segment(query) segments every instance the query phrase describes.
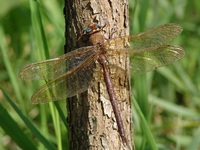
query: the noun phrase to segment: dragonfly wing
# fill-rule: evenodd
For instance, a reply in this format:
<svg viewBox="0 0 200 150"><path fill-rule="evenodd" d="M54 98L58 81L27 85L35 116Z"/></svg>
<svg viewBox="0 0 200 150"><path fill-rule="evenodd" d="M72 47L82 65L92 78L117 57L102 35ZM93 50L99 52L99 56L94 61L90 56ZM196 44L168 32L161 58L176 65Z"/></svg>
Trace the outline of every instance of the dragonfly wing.
<svg viewBox="0 0 200 150"><path fill-rule="evenodd" d="M131 56L131 73L136 74L140 74L149 71L151 71L165 65L170 64L170 63L178 60L183 57L185 53L183 49L181 47L169 45L164 45L162 46L153 48L152 46L148 51L146 49L135 51L134 50Z"/></svg>
<svg viewBox="0 0 200 150"><path fill-rule="evenodd" d="M66 72L82 63L85 59L94 53L93 46L87 46L89 47L85 47L77 49L71 52L56 58L51 59L34 63L28 65L21 70L20 69L19 76L20 78L26 80L35 80L54 79L62 75Z"/></svg>
<svg viewBox="0 0 200 150"><path fill-rule="evenodd" d="M91 55L93 56L88 57L84 62L75 68L72 69L65 74L53 80L42 86L37 90L36 90L31 99L32 103L36 104L41 103L47 103L49 102L58 100L74 96L79 93L86 91L92 80L93 76L93 69L95 65L94 60L95 60L97 56L95 55Z"/></svg>
<svg viewBox="0 0 200 150"><path fill-rule="evenodd" d="M109 40L105 42L105 47L108 49L115 49L126 48L126 47L133 50L143 49L149 47L154 47L163 45L178 36L182 31L182 27L176 24L171 23L169 24L164 24L146 31L139 34L128 36L121 37L110 39Z"/></svg>

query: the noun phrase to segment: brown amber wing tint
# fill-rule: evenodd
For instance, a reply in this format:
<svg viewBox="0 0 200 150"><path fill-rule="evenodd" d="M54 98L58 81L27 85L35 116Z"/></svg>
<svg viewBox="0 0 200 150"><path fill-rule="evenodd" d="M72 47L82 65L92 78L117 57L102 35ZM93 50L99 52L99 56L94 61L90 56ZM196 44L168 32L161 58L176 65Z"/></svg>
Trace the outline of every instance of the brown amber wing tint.
<svg viewBox="0 0 200 150"><path fill-rule="evenodd" d="M37 90L35 92L32 97L32 103L45 103L69 97L73 96L77 94L85 91L91 83L93 76L94 67L94 63L102 52L102 48L105 50L107 56L110 55L126 55L130 56L131 60L131 69L133 74L139 74L156 69L159 67L166 65L179 59L184 56L184 52L182 48L177 46L165 45L181 33L182 29L179 25L173 24L165 24L146 31L142 33L134 35L121 37L110 39L105 42L102 47L95 45L93 46L83 47L61 56L56 58L34 63L31 64L22 69L19 74L19 77L25 80L37 80L41 79L46 81L51 80ZM110 69L114 68L118 64L110 64L109 67Z"/></svg>
<svg viewBox="0 0 200 150"><path fill-rule="evenodd" d="M138 34L127 36L110 39L104 43L106 49L108 49L112 50L119 49L126 47L132 50L137 50L144 49L148 50L148 48L153 47L155 47L163 45L174 39L176 37L182 32L182 27L176 24L170 23L172 24L167 24L161 25L157 27L153 28ZM127 44L128 41L128 46Z"/></svg>

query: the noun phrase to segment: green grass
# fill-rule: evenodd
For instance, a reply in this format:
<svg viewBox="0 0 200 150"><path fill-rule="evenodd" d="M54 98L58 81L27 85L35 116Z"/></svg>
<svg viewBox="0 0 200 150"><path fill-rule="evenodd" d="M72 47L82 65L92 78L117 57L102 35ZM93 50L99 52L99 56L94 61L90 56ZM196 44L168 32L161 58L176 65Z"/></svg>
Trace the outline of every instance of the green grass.
<svg viewBox="0 0 200 150"><path fill-rule="evenodd" d="M16 132L7 132L6 126L2 127L3 134L1 136L9 135L16 143L18 145L24 149L30 149L34 143L35 149L57 149L62 150L62 140L66 142L66 138L61 138L62 134L66 134L66 122L63 113L67 113L58 104L43 105L31 105L30 100L31 95L38 85L43 83L34 81L32 85L31 82L26 83L20 80L17 75L20 68L29 63L50 58L50 54L48 53L59 55L55 50L62 50L64 43L64 33L61 33L62 29L64 31L64 18L57 20L50 17L60 18L63 17L62 11L57 11L51 14L52 10L62 10L63 6L62 4L52 0L50 5L43 3L39 3L36 1L30 0L28 4L27 1L19 2L12 8L8 8L8 12L2 18L1 30L0 35L3 40L1 42L1 54L3 57L1 64L5 70L5 77L7 73L7 78L4 78L1 83L1 87L9 96L4 95L5 97L2 103L2 109L10 106L11 113L15 113L15 116L21 119L21 128L27 129L21 132L25 140L23 141L16 140L15 136ZM18 104L18 106L8 105L5 100L9 100L10 98ZM2 143L0 149L6 149L12 145L12 141L11 144L5 145ZM6 39L6 35L8 35L12 38L11 43ZM10 84L12 87L6 88L6 84ZM7 91L11 89L15 89L13 93ZM28 147L22 147L20 143L27 143L23 145ZM22 18L18 23L16 18ZM10 127L14 129L15 123ZM15 27L16 32L11 32ZM60 110L58 114L56 108ZM61 122L59 115L61 116L62 120ZM26 139L30 139L30 141L25 141ZM21 29L21 33L17 31ZM54 52L50 51L54 48ZM62 121L64 122L64 126L62 125ZM20 136L19 132L16 136ZM2 112L2 119L4 115ZM34 141L31 140L33 136ZM13 35L15 33L18 35ZM14 42L19 42L19 44ZM49 45L51 49L48 48ZM17 146L13 143L15 147Z"/></svg>
<svg viewBox="0 0 200 150"><path fill-rule="evenodd" d="M186 1L174 0L172 1L138 1L134 17L136 17L129 23L133 23L130 27L132 33L137 33L145 29L165 23L173 22L181 25L184 29L181 35L175 40L173 44L180 45L186 51L186 55L179 61L151 73L138 77L134 77L133 92L137 102L140 108L134 116L138 114L140 119L133 118L135 131L135 139L136 149L140 149L142 150L146 148L152 149L156 149L153 144L155 140L157 149L167 150L170 149L182 150L180 149L196 150L200 148L199 137L196 133L199 133L199 128L200 124L199 117L199 108L200 96L199 92L200 88L200 82L199 65L200 61L199 57L199 42L197 42L200 33L197 25L200 21L198 17L199 10L199 1ZM154 136L150 138L148 126ZM135 5L130 2L130 6ZM142 111L143 116L139 115ZM133 11L135 8L130 7ZM143 120L145 116L146 121ZM149 126L145 125L149 123Z"/></svg>
<svg viewBox="0 0 200 150"><path fill-rule="evenodd" d="M200 149L200 120L200 113L199 109L200 103L200 53L199 46L200 29L199 25L200 3L198 0L189 1L175 0L158 1L154 0L150 1L146 0L136 1L130 1L130 34L137 33L158 25L171 22L180 24L184 29L181 35L173 41L173 45L178 45L184 48L186 55L179 61L150 73L145 74L139 77L132 77L132 87L134 138L135 145L137 150L151 149L168 150L195 150ZM63 2L54 0L46 2L42 1L38 3L32 0L27 1L23 0L14 2L10 1L4 1L0 11L0 59L0 71L0 87L6 94L0 93L0 136L2 140L0 142L0 149L5 150L18 146L24 149L66 149L67 133L65 118L66 114L65 105L65 101L60 101L55 107L53 104L45 105L31 105L30 98L35 89L44 83L33 81L25 82L19 79L17 75L19 70L27 64L37 61L58 56L63 54L64 36L64 29Z"/></svg>

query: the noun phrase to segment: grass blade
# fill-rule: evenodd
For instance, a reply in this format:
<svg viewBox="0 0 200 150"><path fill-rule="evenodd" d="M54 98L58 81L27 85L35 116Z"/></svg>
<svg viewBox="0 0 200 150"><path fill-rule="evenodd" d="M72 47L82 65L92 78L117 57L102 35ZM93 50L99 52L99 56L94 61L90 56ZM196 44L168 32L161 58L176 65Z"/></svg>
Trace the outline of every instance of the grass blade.
<svg viewBox="0 0 200 150"><path fill-rule="evenodd" d="M138 104L137 105L137 100L136 102L135 98L132 98L132 101L138 115L140 119L140 121L144 135L145 135L146 140L149 145L150 149L155 150L157 150L158 149L155 141L154 136L153 136L149 127L149 125L146 120Z"/></svg>
<svg viewBox="0 0 200 150"><path fill-rule="evenodd" d="M15 111L20 117L26 125L31 131L40 141L47 149L52 150L56 150L56 148L43 136L27 118L27 116L26 118L23 114L13 102L2 89L4 96L5 96L7 100Z"/></svg>
<svg viewBox="0 0 200 150"><path fill-rule="evenodd" d="M37 150L37 149L34 144L24 132L13 119L9 114L6 108L4 108L0 103L0 119L1 117L0 125L1 127L4 131L5 132L15 141L17 145L23 149L33 150Z"/></svg>

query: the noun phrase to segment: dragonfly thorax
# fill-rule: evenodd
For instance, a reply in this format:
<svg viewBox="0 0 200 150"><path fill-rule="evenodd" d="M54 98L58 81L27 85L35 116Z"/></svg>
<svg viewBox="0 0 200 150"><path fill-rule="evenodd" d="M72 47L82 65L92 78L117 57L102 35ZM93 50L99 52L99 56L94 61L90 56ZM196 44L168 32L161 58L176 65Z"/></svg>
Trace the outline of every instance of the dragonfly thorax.
<svg viewBox="0 0 200 150"><path fill-rule="evenodd" d="M102 34L103 33L97 32L99 33L92 34L90 35L89 40L89 41L91 45L103 44L104 42L104 38Z"/></svg>

